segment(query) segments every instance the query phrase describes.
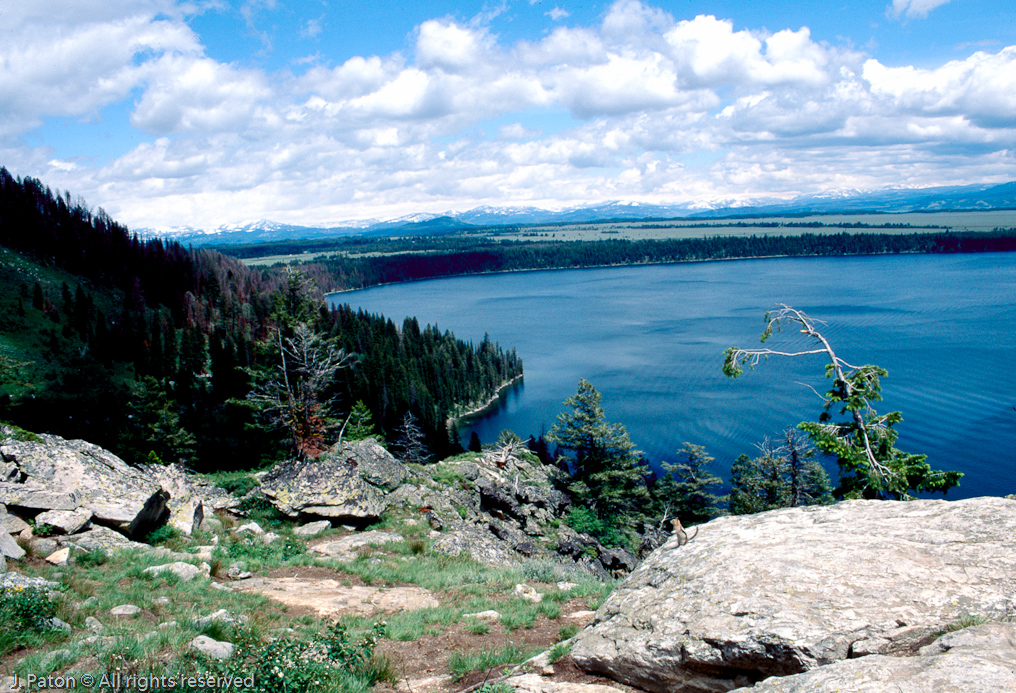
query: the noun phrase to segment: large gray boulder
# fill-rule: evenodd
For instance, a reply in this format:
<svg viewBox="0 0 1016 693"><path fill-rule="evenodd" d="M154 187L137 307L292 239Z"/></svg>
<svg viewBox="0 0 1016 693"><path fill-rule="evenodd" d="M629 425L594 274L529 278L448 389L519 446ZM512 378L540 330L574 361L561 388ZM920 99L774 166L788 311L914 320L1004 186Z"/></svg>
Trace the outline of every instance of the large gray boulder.
<svg viewBox="0 0 1016 693"><path fill-rule="evenodd" d="M901 693L955 692L960 693L993 693L1016 690L1016 623L990 623L943 636L930 645L921 649L917 657L898 657L874 655L839 662L793 676L770 678L750 688L736 689L736 693Z"/></svg>
<svg viewBox="0 0 1016 693"><path fill-rule="evenodd" d="M846 501L833 506L784 509L748 516L719 518L701 526L697 537L683 547L673 537L654 552L611 594L598 611L593 626L577 635L571 652L578 666L654 692L726 691L774 676L790 676L860 655L911 655L967 613L1001 620L1016 611L1016 501L999 498L978 498L959 501Z"/></svg>
<svg viewBox="0 0 1016 693"><path fill-rule="evenodd" d="M170 495L147 475L106 450L81 440L66 440L57 436L40 435L41 442L6 440L0 449L3 460L16 466L18 472L7 476L11 481L0 483L0 501L11 508L32 514L42 511L89 511L94 523L114 528L132 538L141 537L165 522L168 516L167 502Z"/></svg>
<svg viewBox="0 0 1016 693"><path fill-rule="evenodd" d="M410 472L373 439L336 445L332 450L313 460L289 460L276 465L263 477L260 489L273 505L289 517L326 518L342 522L365 522L379 519L388 506L384 490L398 485Z"/></svg>

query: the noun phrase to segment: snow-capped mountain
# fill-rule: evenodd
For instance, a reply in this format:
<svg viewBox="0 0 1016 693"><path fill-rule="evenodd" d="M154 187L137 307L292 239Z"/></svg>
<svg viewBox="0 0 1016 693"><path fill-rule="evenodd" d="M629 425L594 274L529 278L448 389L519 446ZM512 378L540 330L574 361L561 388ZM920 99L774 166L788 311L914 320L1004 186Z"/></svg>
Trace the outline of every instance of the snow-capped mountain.
<svg viewBox="0 0 1016 693"><path fill-rule="evenodd" d="M367 220L351 221L327 227L314 227L284 224L268 220L249 221L202 229L186 226L136 229L141 235L161 237L195 245L250 243L297 239L307 239L359 234L426 234L446 232L465 227L624 220L682 218L718 218L734 216L792 214L831 214L835 213L1010 209L1016 209L1016 181L999 185L981 185L928 188L892 188L864 191L848 189L803 195L786 200L776 198L722 199L667 205L625 201L613 201L600 204L547 211L538 207L484 206L461 212L411 214L387 220Z"/></svg>

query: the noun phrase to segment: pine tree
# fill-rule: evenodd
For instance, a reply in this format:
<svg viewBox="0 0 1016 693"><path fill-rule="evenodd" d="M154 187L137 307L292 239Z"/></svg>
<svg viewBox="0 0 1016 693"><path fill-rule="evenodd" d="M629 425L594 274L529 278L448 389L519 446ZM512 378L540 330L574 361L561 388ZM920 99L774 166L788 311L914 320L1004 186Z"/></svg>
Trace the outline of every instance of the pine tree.
<svg viewBox="0 0 1016 693"><path fill-rule="evenodd" d="M477 453L482 451L482 445L479 437L475 429L471 434L468 449L473 452L477 452Z"/></svg>
<svg viewBox="0 0 1016 693"><path fill-rule="evenodd" d="M547 435L548 440L571 452L571 457L566 459L571 478L568 488L577 504L593 509L599 518L632 527L644 514L648 500L646 481L647 472L639 452L629 438L624 425L607 423L601 403L601 396L588 380L580 379L576 394L565 400L564 404L572 408L571 412L562 413Z"/></svg>
<svg viewBox="0 0 1016 693"><path fill-rule="evenodd" d="M661 507L673 517L677 518L687 525L706 521L721 514L718 504L720 498L708 490L722 484L721 479L704 468L715 459L706 453L704 447L686 442L678 452L678 461L674 463L663 463L664 475L656 484L656 508Z"/></svg>
<svg viewBox="0 0 1016 693"><path fill-rule="evenodd" d="M342 435L345 440L352 441L362 440L376 435L371 413L367 406L362 400L358 400L351 409L345 424L345 428Z"/></svg>

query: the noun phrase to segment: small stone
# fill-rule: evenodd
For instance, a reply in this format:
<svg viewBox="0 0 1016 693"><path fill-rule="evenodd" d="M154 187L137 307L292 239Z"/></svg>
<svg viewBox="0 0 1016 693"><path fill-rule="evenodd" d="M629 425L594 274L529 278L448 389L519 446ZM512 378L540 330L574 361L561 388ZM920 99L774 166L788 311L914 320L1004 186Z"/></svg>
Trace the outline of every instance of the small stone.
<svg viewBox="0 0 1016 693"><path fill-rule="evenodd" d="M273 543L282 537L278 534L273 532L268 532L261 536L263 544L269 545Z"/></svg>
<svg viewBox="0 0 1016 693"><path fill-rule="evenodd" d="M207 564L202 564L198 566L183 562L176 562L147 568L142 571L143 573L155 576L167 572L174 574L182 581L189 581L200 575L208 575L210 571L210 567L206 568Z"/></svg>
<svg viewBox="0 0 1016 693"><path fill-rule="evenodd" d="M250 572L245 570L245 565L239 562L235 562L229 566L227 573L228 579L237 580L248 579L254 575Z"/></svg>
<svg viewBox="0 0 1016 693"><path fill-rule="evenodd" d="M564 581L556 583L557 589L562 592L569 591L574 588L578 586L577 583Z"/></svg>
<svg viewBox="0 0 1016 693"><path fill-rule="evenodd" d="M91 596L84 600L81 604L81 608L86 609L94 607L98 603L99 599L95 596Z"/></svg>
<svg viewBox="0 0 1016 693"><path fill-rule="evenodd" d="M141 612L141 608L135 605L126 604L128 605L120 605L111 609L109 613L115 616L130 616L135 615Z"/></svg>
<svg viewBox="0 0 1016 693"><path fill-rule="evenodd" d="M64 566L68 565L70 552L69 547L64 547L46 556L45 560L53 565Z"/></svg>
<svg viewBox="0 0 1016 693"><path fill-rule="evenodd" d="M51 618L42 620L42 625L49 628L49 629L62 631L69 634L72 630L72 626L64 621L56 617L51 617Z"/></svg>
<svg viewBox="0 0 1016 693"><path fill-rule="evenodd" d="M217 641L204 635L195 637L191 642L189 646L214 659L221 660L226 659L232 656L234 649L234 645L230 643Z"/></svg>
<svg viewBox="0 0 1016 693"><path fill-rule="evenodd" d="M487 610L482 612L463 614L463 618L475 618L483 620L497 621L502 616L497 610Z"/></svg>
<svg viewBox="0 0 1016 693"><path fill-rule="evenodd" d="M32 539L30 545L35 555L49 555L58 550L61 546L55 540L47 538L41 538L37 537Z"/></svg>
<svg viewBox="0 0 1016 693"><path fill-rule="evenodd" d="M534 603L538 603L542 602L543 595L531 586L522 584L516 584L513 594L516 596Z"/></svg>
<svg viewBox="0 0 1016 693"><path fill-rule="evenodd" d="M590 619L595 616L595 611L587 610L579 610L565 615L565 618L578 620L585 619Z"/></svg>
<svg viewBox="0 0 1016 693"><path fill-rule="evenodd" d="M85 625L88 630L94 634L98 634L104 631L104 627L102 623L95 618L90 616L85 619Z"/></svg>
<svg viewBox="0 0 1016 693"><path fill-rule="evenodd" d="M168 605L171 601L167 596L161 596L154 599L152 603L155 605Z"/></svg>
<svg viewBox="0 0 1016 693"><path fill-rule="evenodd" d="M216 547L213 545L203 545L195 547L197 550L194 556L204 561L211 561L213 557L213 552Z"/></svg>
<svg viewBox="0 0 1016 693"><path fill-rule="evenodd" d="M158 628L162 629L166 629L179 627L179 623L175 620L173 621L166 622L159 624Z"/></svg>
<svg viewBox="0 0 1016 693"><path fill-rule="evenodd" d="M211 588L222 591L232 592L233 590L232 588L226 585L220 583L214 582L210 583Z"/></svg>
<svg viewBox="0 0 1016 693"><path fill-rule="evenodd" d="M221 609L207 616L195 619L194 624L196 629L201 629L214 622L221 622L229 624L239 623L245 620L243 617L236 617L232 615L225 609Z"/></svg>
<svg viewBox="0 0 1016 693"><path fill-rule="evenodd" d="M322 521L312 522L293 529L293 533L298 536L309 537L313 536L331 528L331 523L326 520L320 520Z"/></svg>
<svg viewBox="0 0 1016 693"><path fill-rule="evenodd" d="M540 674L546 677L553 676L555 673L554 666L548 665L541 669Z"/></svg>
<svg viewBox="0 0 1016 693"><path fill-rule="evenodd" d="M253 534L259 536L265 533L258 523L254 522L250 522L241 526L235 530L235 534L239 535L246 534Z"/></svg>

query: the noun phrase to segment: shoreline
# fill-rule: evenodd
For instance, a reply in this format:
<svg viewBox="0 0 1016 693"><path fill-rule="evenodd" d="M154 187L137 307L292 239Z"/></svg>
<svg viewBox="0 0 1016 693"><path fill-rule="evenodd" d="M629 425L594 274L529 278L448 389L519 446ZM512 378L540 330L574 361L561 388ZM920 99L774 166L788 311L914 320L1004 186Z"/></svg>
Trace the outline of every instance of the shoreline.
<svg viewBox="0 0 1016 693"><path fill-rule="evenodd" d="M453 426L457 427L459 420L480 414L494 405L500 398L505 390L524 379L524 373L521 373L498 387L494 394L485 402L461 414L450 416L446 419L446 425L450 431Z"/></svg>
<svg viewBox="0 0 1016 693"><path fill-rule="evenodd" d="M889 255L923 255L954 254L936 251L903 250L899 251L832 254L762 255L671 260L660 260L640 262L570 266L538 267L490 270L405 279L379 283L361 287L337 289L321 293L326 297L382 287L441 279L447 279L527 272L548 272L568 270L602 269L664 265L672 265L717 262L733 262L759 260L807 258L820 258L879 257ZM1013 251L958 251L959 253L1008 252Z"/></svg>

